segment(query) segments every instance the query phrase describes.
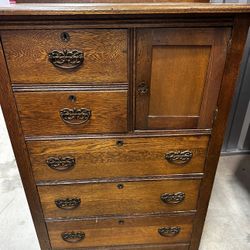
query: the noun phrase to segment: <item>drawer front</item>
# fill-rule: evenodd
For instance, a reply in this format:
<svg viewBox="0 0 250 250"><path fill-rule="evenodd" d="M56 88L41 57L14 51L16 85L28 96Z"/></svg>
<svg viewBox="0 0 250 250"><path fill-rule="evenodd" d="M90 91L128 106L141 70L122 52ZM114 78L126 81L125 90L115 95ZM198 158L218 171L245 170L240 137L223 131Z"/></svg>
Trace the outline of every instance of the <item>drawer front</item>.
<svg viewBox="0 0 250 250"><path fill-rule="evenodd" d="M47 223L50 240L53 249L81 248L86 248L98 246L113 246L137 244L162 244L185 243L189 241L191 237L192 227L192 222L193 218L190 216L177 217L159 216L155 216L151 217L128 218L116 219L107 219L69 222L51 222ZM184 248L177 248L178 244L175 248L148 248L151 249L186 249ZM141 250L145 248L137 248ZM137 249L136 247L132 249Z"/></svg>
<svg viewBox="0 0 250 250"><path fill-rule="evenodd" d="M55 92L16 92L15 96L23 131L26 136L53 135L79 134L86 133L127 132L127 91L80 91L76 92L70 91L61 91Z"/></svg>
<svg viewBox="0 0 250 250"><path fill-rule="evenodd" d="M206 153L209 136L176 136L172 137L129 138L92 139L49 141L27 141L30 157L35 177L37 181L54 180L69 180L99 178L124 177L131 177L161 175L174 174L194 173L203 172Z"/></svg>
<svg viewBox="0 0 250 250"><path fill-rule="evenodd" d="M91 83L120 83L127 82L127 29L86 29L84 30L43 30L7 31L1 33L1 37L12 82L17 83Z"/></svg>
<svg viewBox="0 0 250 250"><path fill-rule="evenodd" d="M166 180L162 181L152 181L132 182L110 183L68 185L46 186L39 186L38 189L45 217L48 218L71 217L92 216L123 214L127 215L160 212L167 212L191 210L195 210L196 206L200 180Z"/></svg>

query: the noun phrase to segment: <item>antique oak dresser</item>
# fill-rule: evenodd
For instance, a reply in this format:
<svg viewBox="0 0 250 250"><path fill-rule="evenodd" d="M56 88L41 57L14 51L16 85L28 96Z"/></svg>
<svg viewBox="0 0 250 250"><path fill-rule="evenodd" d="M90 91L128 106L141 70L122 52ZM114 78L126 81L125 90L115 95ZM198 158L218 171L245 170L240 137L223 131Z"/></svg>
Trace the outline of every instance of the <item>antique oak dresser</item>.
<svg viewBox="0 0 250 250"><path fill-rule="evenodd" d="M228 114L249 25L250 15L250 5L195 3L167 3L161 0L144 3L111 3L107 0L100 3L70 4L19 4L0 8L0 90L1 104L40 244L42 250L57 249L97 249L198 250L219 156Z"/></svg>

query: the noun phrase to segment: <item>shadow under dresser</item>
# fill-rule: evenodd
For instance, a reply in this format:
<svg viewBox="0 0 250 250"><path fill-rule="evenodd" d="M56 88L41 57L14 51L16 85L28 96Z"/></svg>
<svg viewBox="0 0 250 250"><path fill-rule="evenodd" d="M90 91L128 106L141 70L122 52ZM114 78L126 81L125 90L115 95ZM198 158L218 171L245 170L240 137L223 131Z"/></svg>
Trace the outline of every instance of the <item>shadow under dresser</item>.
<svg viewBox="0 0 250 250"><path fill-rule="evenodd" d="M250 20L250 5L236 5L184 3L170 4L166 3L139 3L51 4L21 4L0 8L0 35L1 39L0 54L0 93L1 103L28 201L42 250L59 249L134 249L198 250L198 248L217 165L225 127Z"/></svg>

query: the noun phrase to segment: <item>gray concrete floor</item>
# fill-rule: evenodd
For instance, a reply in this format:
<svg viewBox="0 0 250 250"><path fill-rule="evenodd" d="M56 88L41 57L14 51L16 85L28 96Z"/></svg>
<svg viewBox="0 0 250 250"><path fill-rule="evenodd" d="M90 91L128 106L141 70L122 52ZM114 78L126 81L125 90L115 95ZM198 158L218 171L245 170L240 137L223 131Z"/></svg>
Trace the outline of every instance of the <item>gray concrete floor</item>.
<svg viewBox="0 0 250 250"><path fill-rule="evenodd" d="M234 156L221 157L219 164L205 225L201 243L200 250L250 250L250 156L244 155L236 155ZM23 189L19 174L14 157L3 118L0 109L0 198L0 250L40 250L31 217Z"/></svg>

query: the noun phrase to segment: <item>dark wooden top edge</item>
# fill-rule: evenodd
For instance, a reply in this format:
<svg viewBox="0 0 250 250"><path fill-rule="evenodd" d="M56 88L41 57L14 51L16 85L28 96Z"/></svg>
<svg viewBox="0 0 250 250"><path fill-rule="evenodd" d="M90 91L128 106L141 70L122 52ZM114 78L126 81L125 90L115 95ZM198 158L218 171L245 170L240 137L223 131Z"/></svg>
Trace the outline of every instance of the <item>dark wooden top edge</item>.
<svg viewBox="0 0 250 250"><path fill-rule="evenodd" d="M54 15L52 16L64 15L71 16L82 15L86 16L93 15L135 15L142 14L140 15L150 14L191 14L189 13L196 14L195 13L199 14L238 13L250 13L250 4L246 4L232 3L228 4L224 3L100 3L62 4L43 4L14 4L7 6L0 7L0 16L25 16Z"/></svg>
<svg viewBox="0 0 250 250"><path fill-rule="evenodd" d="M222 16L218 13L217 16L213 15L213 17L201 16L198 18L191 15L189 16L181 16L176 15L167 17L160 15L155 16L151 18L147 16L138 18L137 16L128 18L126 16L122 16L122 18L101 18L95 18L95 17L88 19L80 19L79 17L75 19L69 17L65 23L66 16L62 16L63 18L51 16L43 18L43 16L37 17L33 16L32 22L24 17L20 16L12 16L12 18L17 20L11 20L11 17L6 16L0 17L0 30L41 30L55 30L55 29L59 30L72 29L76 30L87 29L104 29L117 28L121 29L136 28L163 28L190 27L194 28L199 27L232 27L233 23L233 14L227 14L227 16ZM13 82L12 80L12 84L26 84L28 83ZM81 84L80 82L78 83L74 82L70 84ZM48 19L51 20L53 19L53 23L49 22Z"/></svg>

